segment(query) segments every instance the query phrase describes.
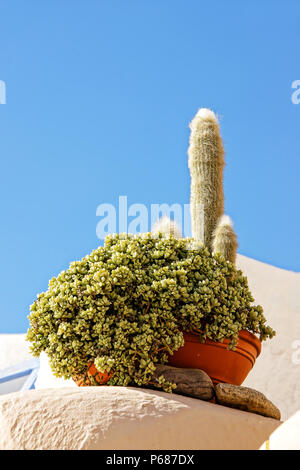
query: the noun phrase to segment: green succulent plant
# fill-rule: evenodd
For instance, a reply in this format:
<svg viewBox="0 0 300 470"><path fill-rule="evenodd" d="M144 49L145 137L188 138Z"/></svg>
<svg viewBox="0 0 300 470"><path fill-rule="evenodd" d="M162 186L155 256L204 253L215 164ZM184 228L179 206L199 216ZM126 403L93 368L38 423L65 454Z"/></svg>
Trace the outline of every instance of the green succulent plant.
<svg viewBox="0 0 300 470"><path fill-rule="evenodd" d="M87 364L93 362L100 372L113 372L108 385L150 385L156 364L167 362L170 355L184 344L183 331L197 331L201 340L208 338L217 341L230 338L230 349L235 347L240 329L244 329L259 334L262 341L276 334L266 323L262 307L253 305L254 300L249 290L246 277L229 262L219 254L213 255L203 246L194 246L193 239L177 239L172 236L165 237L161 233L155 236L150 233L137 236L124 234L106 237L105 244L80 261L71 263L69 268L50 280L48 290L38 295L29 315L30 325L27 336L33 354L37 356L44 350L48 356L55 376L68 378L86 372ZM172 386L161 379L156 385L171 392Z"/></svg>

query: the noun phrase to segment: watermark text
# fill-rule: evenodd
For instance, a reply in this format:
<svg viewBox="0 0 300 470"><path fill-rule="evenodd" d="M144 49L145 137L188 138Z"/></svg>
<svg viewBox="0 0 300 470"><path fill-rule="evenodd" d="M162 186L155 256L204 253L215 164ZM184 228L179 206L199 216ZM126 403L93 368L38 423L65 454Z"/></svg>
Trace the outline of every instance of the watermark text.
<svg viewBox="0 0 300 470"><path fill-rule="evenodd" d="M295 89L291 96L291 100L293 104L299 104L300 102L300 80L294 80L291 85L292 89Z"/></svg>
<svg viewBox="0 0 300 470"><path fill-rule="evenodd" d="M0 104L6 104L6 85L4 81L2 80L0 80Z"/></svg>
<svg viewBox="0 0 300 470"><path fill-rule="evenodd" d="M154 224L162 217L166 217L175 222L183 237L190 237L191 218L190 213L190 204L184 204L174 203L170 205L165 203L159 204L151 204L149 209L145 204L137 203L128 205L127 196L119 196L117 209L113 204L105 203L99 205L96 210L96 216L101 218L96 227L96 234L99 239L104 240L107 235L114 233L129 233L134 234L150 232ZM200 216L203 212L201 206L199 212Z"/></svg>

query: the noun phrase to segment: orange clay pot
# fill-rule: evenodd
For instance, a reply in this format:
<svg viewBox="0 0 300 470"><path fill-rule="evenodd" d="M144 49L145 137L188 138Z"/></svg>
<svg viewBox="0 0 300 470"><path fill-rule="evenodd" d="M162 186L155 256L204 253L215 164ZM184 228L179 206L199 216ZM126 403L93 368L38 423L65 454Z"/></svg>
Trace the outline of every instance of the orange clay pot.
<svg viewBox="0 0 300 470"><path fill-rule="evenodd" d="M227 383L235 385L241 385L254 365L256 359L261 351L261 343L255 335L245 330L241 330L239 334L239 338L235 351L226 349L231 340L224 339L223 343L212 341L206 338L205 343L201 343L198 335L193 333L183 333L185 344L169 358L169 365L177 367L188 368L196 368L205 371L210 377L214 384L221 383Z"/></svg>
<svg viewBox="0 0 300 470"><path fill-rule="evenodd" d="M90 379L93 377L99 385L105 385L111 377L113 373L109 374L105 371L104 373L99 372L96 368L94 364L93 363L88 365L87 373L84 375L75 375L72 377L75 383L79 386L88 386L95 385L94 381Z"/></svg>

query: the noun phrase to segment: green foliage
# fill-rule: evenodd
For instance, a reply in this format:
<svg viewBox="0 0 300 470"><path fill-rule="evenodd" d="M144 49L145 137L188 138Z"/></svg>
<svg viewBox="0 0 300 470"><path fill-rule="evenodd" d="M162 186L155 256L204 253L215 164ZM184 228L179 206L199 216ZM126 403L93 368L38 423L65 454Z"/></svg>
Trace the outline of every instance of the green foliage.
<svg viewBox="0 0 300 470"><path fill-rule="evenodd" d="M172 236L167 238L159 234L156 238L151 233L138 236L118 235L107 237L104 247L99 247L80 261L71 263L69 269L50 280L48 290L38 295L36 300L31 307L30 322L27 338L32 344L31 351L37 356L44 350L49 357L52 369L56 376L69 378L75 373L80 374L86 372L87 364L93 362L100 372L113 372L108 385L141 385L151 383L151 377L157 363L166 363L170 355L184 344L182 331L197 331L202 341L208 338L216 341L231 338L230 348L235 346L241 328L260 334L261 340L274 336L275 332L267 325L260 306L252 306L253 299L248 288L247 279L229 262L219 255L212 256L205 247L193 246L192 239L176 239ZM161 381L160 386L171 392L172 386Z"/></svg>

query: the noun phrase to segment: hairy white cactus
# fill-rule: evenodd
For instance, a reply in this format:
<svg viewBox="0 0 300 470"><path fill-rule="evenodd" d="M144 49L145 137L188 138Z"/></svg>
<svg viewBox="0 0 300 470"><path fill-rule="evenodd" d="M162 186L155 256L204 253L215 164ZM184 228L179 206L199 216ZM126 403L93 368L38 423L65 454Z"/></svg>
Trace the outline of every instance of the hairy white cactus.
<svg viewBox="0 0 300 470"><path fill-rule="evenodd" d="M155 223L154 224L151 231L152 233L157 234L160 232L166 236L168 236L173 235L175 238L179 238L178 239L182 237L181 231L178 225L175 221L171 221L171 220L168 216L164 216Z"/></svg>
<svg viewBox="0 0 300 470"><path fill-rule="evenodd" d="M192 235L196 242L202 242L211 252L212 248L212 234L216 227L217 222L224 212L223 171L224 163L224 151L217 118L211 110L203 108L198 111L190 125L191 132L188 153L191 178L191 211Z"/></svg>
<svg viewBox="0 0 300 470"><path fill-rule="evenodd" d="M222 254L225 259L235 264L238 244L236 235L234 231L232 222L229 216L223 215L220 219L215 230L213 234L213 238L212 243L213 254L219 253Z"/></svg>

